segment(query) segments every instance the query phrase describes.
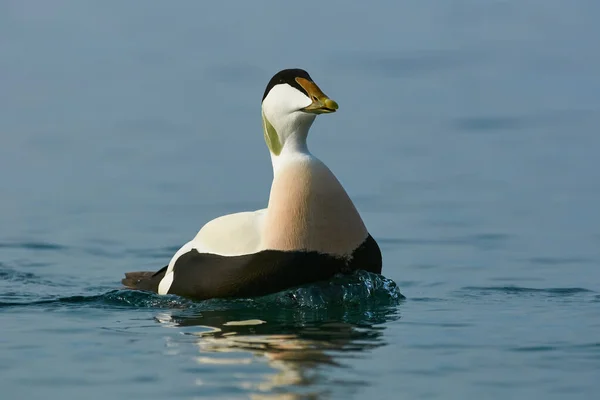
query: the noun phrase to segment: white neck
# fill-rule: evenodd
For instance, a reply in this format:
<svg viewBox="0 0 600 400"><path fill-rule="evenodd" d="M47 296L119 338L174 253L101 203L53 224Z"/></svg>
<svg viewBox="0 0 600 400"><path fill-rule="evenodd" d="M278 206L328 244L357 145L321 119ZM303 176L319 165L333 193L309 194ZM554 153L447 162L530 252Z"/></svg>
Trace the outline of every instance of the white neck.
<svg viewBox="0 0 600 400"><path fill-rule="evenodd" d="M307 145L307 139L308 131L312 122L312 120L308 126L300 126L296 132L290 133L287 135L282 149L279 155L270 152L274 175L276 175L281 170L283 165L293 161L294 160L299 158L312 156Z"/></svg>
<svg viewBox="0 0 600 400"><path fill-rule="evenodd" d="M286 160L289 156L297 154L309 154L306 142L309 130L317 115L301 111L311 104L311 99L296 89L286 84L273 87L261 105L265 138L270 151L274 170L277 171L282 160Z"/></svg>

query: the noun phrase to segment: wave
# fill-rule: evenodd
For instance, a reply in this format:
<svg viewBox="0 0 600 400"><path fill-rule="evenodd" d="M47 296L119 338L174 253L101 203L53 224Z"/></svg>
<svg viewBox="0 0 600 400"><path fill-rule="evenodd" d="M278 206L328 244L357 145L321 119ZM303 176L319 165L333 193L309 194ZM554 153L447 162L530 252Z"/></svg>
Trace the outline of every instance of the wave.
<svg viewBox="0 0 600 400"><path fill-rule="evenodd" d="M567 296L585 293L590 293L594 292L588 289L575 287L569 288L533 288L514 286L493 286L489 287L466 287L462 288L462 291L469 292L476 292L479 294L485 294L498 293L518 295L521 294L542 294L556 296Z"/></svg>

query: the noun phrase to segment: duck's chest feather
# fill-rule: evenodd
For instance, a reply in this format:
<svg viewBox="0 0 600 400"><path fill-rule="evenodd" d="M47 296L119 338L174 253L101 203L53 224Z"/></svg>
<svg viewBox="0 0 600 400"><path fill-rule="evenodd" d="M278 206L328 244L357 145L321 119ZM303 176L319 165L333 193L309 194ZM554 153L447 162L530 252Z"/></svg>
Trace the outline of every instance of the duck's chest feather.
<svg viewBox="0 0 600 400"><path fill-rule="evenodd" d="M349 257L342 258L313 251L293 251L265 250L252 254L237 256L225 256L203 253L193 250L180 256L175 263L173 270L173 281L167 293L198 299L262 296L300 285L326 280L339 273L347 273L360 269L375 273L380 273L382 264L380 250L374 239L369 234L367 238ZM157 282L164 278L165 268L154 275Z"/></svg>
<svg viewBox="0 0 600 400"><path fill-rule="evenodd" d="M299 154L285 161L276 169L263 227L261 249L294 250L308 250L342 257L348 256L364 242L368 234L360 215L343 187L327 166L310 154Z"/></svg>

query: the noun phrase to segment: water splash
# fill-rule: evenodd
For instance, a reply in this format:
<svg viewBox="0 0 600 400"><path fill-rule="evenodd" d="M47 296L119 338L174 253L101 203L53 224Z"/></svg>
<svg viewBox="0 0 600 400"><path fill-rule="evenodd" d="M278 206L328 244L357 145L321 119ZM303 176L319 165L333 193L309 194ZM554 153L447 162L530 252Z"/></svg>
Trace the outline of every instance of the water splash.
<svg viewBox="0 0 600 400"><path fill-rule="evenodd" d="M55 307L96 307L100 308L113 307L164 309L184 309L197 311L220 310L227 310L245 308L265 308L274 307L320 309L333 306L372 305L395 305L404 298L394 281L379 275L363 271L359 271L350 275L337 276L330 281L299 287L262 297L237 299L213 299L199 302L173 295L162 296L147 292L127 290L112 290L100 295L39 298L32 301L16 301L6 296L0 296L0 307L29 306L41 305Z"/></svg>

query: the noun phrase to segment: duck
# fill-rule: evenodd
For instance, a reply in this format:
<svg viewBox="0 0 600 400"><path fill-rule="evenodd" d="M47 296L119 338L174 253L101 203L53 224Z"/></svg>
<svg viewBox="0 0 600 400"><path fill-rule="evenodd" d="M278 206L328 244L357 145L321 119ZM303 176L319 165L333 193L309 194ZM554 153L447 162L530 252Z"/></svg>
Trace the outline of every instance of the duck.
<svg viewBox="0 0 600 400"><path fill-rule="evenodd" d="M206 223L192 240L183 245L172 257L167 265L157 271L126 272L122 283L125 288L155 292L161 295L175 295L200 300L215 298L244 298L262 296L304 285L328 280L338 274L349 274L360 269L380 275L382 268L382 256L378 244L368 231L357 209L340 182L328 167L308 150L307 141L309 130L318 115L335 113L339 108L337 103L326 95L304 69L293 68L279 71L268 82L262 100L261 109L264 138L270 154L273 171L273 178L266 208L220 216Z"/></svg>

